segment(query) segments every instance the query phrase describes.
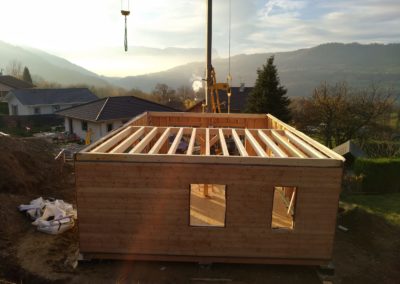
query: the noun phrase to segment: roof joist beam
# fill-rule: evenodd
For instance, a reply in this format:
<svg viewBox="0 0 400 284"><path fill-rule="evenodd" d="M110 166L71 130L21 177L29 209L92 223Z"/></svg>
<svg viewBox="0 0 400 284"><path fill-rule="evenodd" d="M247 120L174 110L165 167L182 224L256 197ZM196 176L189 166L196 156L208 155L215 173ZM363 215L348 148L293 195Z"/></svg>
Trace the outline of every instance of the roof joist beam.
<svg viewBox="0 0 400 284"><path fill-rule="evenodd" d="M123 153L130 147L143 135L145 131L145 127L141 127L118 145L114 149L109 152L112 153Z"/></svg>
<svg viewBox="0 0 400 284"><path fill-rule="evenodd" d="M224 156L229 156L229 153L226 142L223 131L222 129L219 129L219 139L222 150Z"/></svg>
<svg viewBox="0 0 400 284"><path fill-rule="evenodd" d="M156 135L158 131L158 129L159 128L155 127L130 151L129 150L129 154L134 154L141 153L146 147L150 142Z"/></svg>
<svg viewBox="0 0 400 284"><path fill-rule="evenodd" d="M285 148L289 153L295 157L304 158L306 158L306 156L289 142L287 141L279 134L274 130L271 130L271 134L283 148Z"/></svg>
<svg viewBox="0 0 400 284"><path fill-rule="evenodd" d="M260 145L255 138L248 129L245 129L245 136L247 140L251 145L253 149L254 149L258 156L263 157L268 157L268 156L264 150Z"/></svg>
<svg viewBox="0 0 400 284"><path fill-rule="evenodd" d="M159 151L166 141L168 139L170 132L171 129L167 127L161 136L154 145L148 153L149 154L158 154Z"/></svg>
<svg viewBox="0 0 400 284"><path fill-rule="evenodd" d="M196 128L193 128L189 144L186 155L192 155L194 146L196 139Z"/></svg>
<svg viewBox="0 0 400 284"><path fill-rule="evenodd" d="M266 135L262 130L258 130L258 135L259 137L273 153L274 157L288 157L286 153L281 150L275 143L275 142Z"/></svg>
<svg viewBox="0 0 400 284"><path fill-rule="evenodd" d="M305 142L295 135L289 131L285 130L285 135L289 138L290 142L291 142L299 148L305 153L309 155L310 157L315 158L326 158L325 156L315 149Z"/></svg>
<svg viewBox="0 0 400 284"><path fill-rule="evenodd" d="M175 153L180 143L181 139L183 135L183 128L180 128L168 152L168 155L176 154Z"/></svg>
<svg viewBox="0 0 400 284"><path fill-rule="evenodd" d="M97 153L105 153L115 146L118 143L131 134L133 127L131 126L127 127L127 128L113 136L109 139L95 148L90 152Z"/></svg>
<svg viewBox="0 0 400 284"><path fill-rule="evenodd" d="M248 157L248 154L240 139L240 138L235 129L232 129L232 136L233 138L240 155L244 157Z"/></svg>

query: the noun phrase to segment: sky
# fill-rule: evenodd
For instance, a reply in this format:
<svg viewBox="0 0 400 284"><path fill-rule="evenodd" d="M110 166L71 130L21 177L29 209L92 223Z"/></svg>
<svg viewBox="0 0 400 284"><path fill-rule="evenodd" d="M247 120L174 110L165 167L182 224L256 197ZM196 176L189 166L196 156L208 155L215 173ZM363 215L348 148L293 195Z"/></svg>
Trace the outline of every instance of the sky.
<svg viewBox="0 0 400 284"><path fill-rule="evenodd" d="M231 28L231 54L287 51L310 47L327 42L392 43L400 43L400 0L268 0L213 0L213 47L220 57L228 57L229 3L231 2L232 23ZM168 69L183 62L190 62L199 59L190 57L170 60L164 58L146 57L124 52L123 47L124 20L121 14L121 0L0 0L0 40L13 44L34 47L65 58L70 61L102 75L115 76L127 76ZM141 46L157 48L177 47L186 48L205 48L206 10L206 0L129 0L131 13L128 17L128 41L130 46ZM122 0L123 6L128 0Z"/></svg>

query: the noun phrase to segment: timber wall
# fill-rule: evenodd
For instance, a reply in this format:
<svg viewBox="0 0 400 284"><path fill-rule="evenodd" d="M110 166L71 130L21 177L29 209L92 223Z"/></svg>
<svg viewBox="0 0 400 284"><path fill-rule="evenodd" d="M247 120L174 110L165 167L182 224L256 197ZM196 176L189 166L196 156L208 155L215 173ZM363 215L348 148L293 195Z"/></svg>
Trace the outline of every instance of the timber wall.
<svg viewBox="0 0 400 284"><path fill-rule="evenodd" d="M281 167L273 166L172 164L75 161L76 173L77 199L79 211L79 237L81 254L92 254L109 258L134 255L136 259L148 259L173 260L175 256L182 256L181 260L200 261L202 257L217 261L219 257L223 262L243 262L247 258L259 263L291 263L295 264L326 263L331 257L336 221L336 216L343 168ZM226 228L196 227L189 227L190 211L189 204L191 184L226 184ZM294 230L271 230L273 191L275 186L296 186L298 190L296 199L295 224Z"/></svg>

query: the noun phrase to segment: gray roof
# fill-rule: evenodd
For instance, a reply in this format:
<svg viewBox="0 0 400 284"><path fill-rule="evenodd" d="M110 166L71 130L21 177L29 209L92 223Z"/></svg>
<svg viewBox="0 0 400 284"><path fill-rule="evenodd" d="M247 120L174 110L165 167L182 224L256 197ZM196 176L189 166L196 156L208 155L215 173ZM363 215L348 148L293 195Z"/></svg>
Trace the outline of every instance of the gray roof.
<svg viewBox="0 0 400 284"><path fill-rule="evenodd" d="M9 95L15 95L18 100L24 105L46 105L65 104L84 103L96 100L98 97L92 93L89 89L85 88L76 88L54 89L40 89L34 88L32 89L26 89L14 90L10 91Z"/></svg>
<svg viewBox="0 0 400 284"><path fill-rule="evenodd" d="M34 85L30 83L19 79L12 76L6 75L1 75L0 78L0 83L8 86L14 89L19 89L30 88L34 87Z"/></svg>
<svg viewBox="0 0 400 284"><path fill-rule="evenodd" d="M57 114L68 117L89 121L102 121L120 119L129 119L148 111L171 112L177 112L177 110L167 106L132 96L120 96L118 97L111 97L105 98L81 105L58 111Z"/></svg>
<svg viewBox="0 0 400 284"><path fill-rule="evenodd" d="M348 140L348 141L332 149L335 152L343 156L350 154L355 158L364 157L366 156L363 150L361 149L355 144L350 140Z"/></svg>

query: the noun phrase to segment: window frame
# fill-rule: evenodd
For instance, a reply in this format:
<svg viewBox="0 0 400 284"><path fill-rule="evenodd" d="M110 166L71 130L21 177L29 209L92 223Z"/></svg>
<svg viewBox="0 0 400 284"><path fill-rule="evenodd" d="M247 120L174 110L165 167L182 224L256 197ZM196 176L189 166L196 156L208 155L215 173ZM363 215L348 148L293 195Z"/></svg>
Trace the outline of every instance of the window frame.
<svg viewBox="0 0 400 284"><path fill-rule="evenodd" d="M226 184L221 184L211 183L213 184L208 183L208 185L222 185L224 186L225 200L224 220L224 224L223 226L209 225L191 225L191 195L192 185L204 185L207 183L191 183L190 185L189 183L188 198L188 225L190 228L194 228L215 229L223 229L227 228L227 222L228 196L228 185Z"/></svg>

